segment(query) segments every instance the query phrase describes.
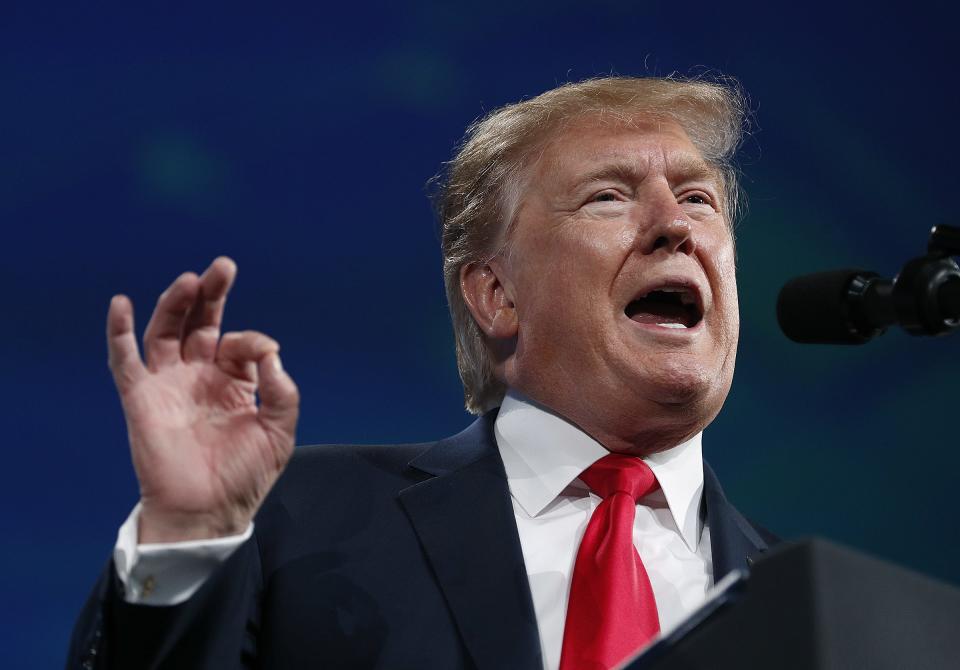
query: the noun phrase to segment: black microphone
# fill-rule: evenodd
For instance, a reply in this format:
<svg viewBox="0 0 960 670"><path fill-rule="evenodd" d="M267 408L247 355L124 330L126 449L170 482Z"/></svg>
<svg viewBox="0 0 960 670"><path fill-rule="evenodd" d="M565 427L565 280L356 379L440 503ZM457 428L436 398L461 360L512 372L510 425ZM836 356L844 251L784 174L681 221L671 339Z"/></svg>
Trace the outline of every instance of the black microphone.
<svg viewBox="0 0 960 670"><path fill-rule="evenodd" d="M862 344L877 336L897 320L891 297L893 281L882 279L875 273L857 269L844 269L800 276L790 280L782 288L777 299L777 318L781 329L788 338L798 343L839 344Z"/></svg>
<svg viewBox="0 0 960 670"><path fill-rule="evenodd" d="M822 344L862 344L881 334L891 325L899 325L912 335L942 335L960 327L960 268L948 255L960 254L960 229L939 225L932 230L928 255L910 260L893 280L880 278L876 273L858 269L835 270L797 277L787 282L780 291L777 303L777 319L783 333L794 342Z"/></svg>

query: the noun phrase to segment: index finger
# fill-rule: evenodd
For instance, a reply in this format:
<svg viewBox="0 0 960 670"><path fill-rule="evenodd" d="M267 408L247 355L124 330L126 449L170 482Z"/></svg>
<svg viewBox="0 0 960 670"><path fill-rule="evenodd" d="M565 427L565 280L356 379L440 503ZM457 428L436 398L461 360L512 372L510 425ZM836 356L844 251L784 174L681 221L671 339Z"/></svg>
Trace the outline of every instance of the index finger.
<svg viewBox="0 0 960 670"><path fill-rule="evenodd" d="M222 256L214 260L200 278L198 295L188 314L183 327L182 339L182 356L184 360L213 360L216 354L226 299L235 278L237 270L236 263L228 257Z"/></svg>
<svg viewBox="0 0 960 670"><path fill-rule="evenodd" d="M198 278L193 272L185 272L178 277L159 298L153 313L144 333L144 345L146 361L152 371L161 366L171 364L180 360L182 347L181 335L189 310L196 300L198 289Z"/></svg>

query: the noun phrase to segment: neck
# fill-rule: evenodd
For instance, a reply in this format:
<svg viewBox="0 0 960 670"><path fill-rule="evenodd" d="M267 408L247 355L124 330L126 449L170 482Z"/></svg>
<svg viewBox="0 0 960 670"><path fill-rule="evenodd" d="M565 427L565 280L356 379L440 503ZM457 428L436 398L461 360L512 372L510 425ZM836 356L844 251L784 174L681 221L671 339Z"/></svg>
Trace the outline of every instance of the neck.
<svg viewBox="0 0 960 670"><path fill-rule="evenodd" d="M587 404L554 402L550 399L543 399L512 389L508 392L522 398L572 423L611 452L643 457L670 449L689 440L704 429L706 422L698 421L693 418L696 413L676 406L665 407L656 405L650 407L611 411L605 407L599 408Z"/></svg>

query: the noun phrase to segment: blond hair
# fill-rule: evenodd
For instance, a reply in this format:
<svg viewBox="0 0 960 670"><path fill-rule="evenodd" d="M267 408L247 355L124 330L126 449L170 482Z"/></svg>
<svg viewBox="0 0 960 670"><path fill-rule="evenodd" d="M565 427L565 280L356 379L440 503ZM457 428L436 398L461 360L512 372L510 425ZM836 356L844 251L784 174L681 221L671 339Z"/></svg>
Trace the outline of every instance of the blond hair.
<svg viewBox="0 0 960 670"><path fill-rule="evenodd" d="M437 188L433 197L440 226L444 278L455 337L458 369L463 383L466 409L476 415L500 405L506 389L504 383L496 378L484 336L474 320L461 293L460 270L465 264L488 261L504 248L523 189L526 169L550 139L554 138L570 122L591 115L602 123L628 124L638 117L669 118L680 124L707 162L719 169L724 193L724 215L731 226L740 210L737 172L731 160L741 140L747 106L745 98L734 82L656 78L605 77L566 84L528 100L504 106L471 123L455 155L434 180Z"/></svg>

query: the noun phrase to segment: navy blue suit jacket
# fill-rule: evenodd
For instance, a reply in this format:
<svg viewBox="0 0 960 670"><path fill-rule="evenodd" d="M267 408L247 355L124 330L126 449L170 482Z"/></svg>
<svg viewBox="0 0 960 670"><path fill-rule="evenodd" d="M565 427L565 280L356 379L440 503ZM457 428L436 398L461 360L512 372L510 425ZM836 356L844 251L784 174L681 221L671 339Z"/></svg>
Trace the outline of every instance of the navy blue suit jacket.
<svg viewBox="0 0 960 670"><path fill-rule="evenodd" d="M313 667L375 668L542 668L538 631L504 469L493 435L493 411L457 435L438 442L412 445L300 447L257 515L254 534L188 602L170 608L126 604L112 564L108 564L76 624L67 665L71 668L290 668ZM727 501L712 471L705 466L704 499L710 528L715 578L747 565L748 559L765 550L772 538L750 524Z"/></svg>

